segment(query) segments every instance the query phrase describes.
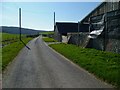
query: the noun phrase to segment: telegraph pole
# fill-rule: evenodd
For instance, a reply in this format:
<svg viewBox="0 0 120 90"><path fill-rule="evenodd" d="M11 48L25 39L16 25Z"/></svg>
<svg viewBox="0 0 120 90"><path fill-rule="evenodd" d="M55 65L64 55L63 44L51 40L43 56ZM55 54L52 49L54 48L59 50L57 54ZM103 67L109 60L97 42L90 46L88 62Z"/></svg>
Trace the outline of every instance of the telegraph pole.
<svg viewBox="0 0 120 90"><path fill-rule="evenodd" d="M55 25L55 11L54 13L54 27Z"/></svg>
<svg viewBox="0 0 120 90"><path fill-rule="evenodd" d="M54 13L54 31L55 29L55 11Z"/></svg>
<svg viewBox="0 0 120 90"><path fill-rule="evenodd" d="M78 44L77 45L79 46L79 20L78 23L78 43L77 41Z"/></svg>
<svg viewBox="0 0 120 90"><path fill-rule="evenodd" d="M22 41L21 36L21 8L19 8L19 32L20 30L19 34L20 34L19 38L20 40L25 46L27 48L30 50L30 48Z"/></svg>
<svg viewBox="0 0 120 90"><path fill-rule="evenodd" d="M20 33L19 31L20 35L19 37L20 39L21 42L21 8L19 8L19 29Z"/></svg>

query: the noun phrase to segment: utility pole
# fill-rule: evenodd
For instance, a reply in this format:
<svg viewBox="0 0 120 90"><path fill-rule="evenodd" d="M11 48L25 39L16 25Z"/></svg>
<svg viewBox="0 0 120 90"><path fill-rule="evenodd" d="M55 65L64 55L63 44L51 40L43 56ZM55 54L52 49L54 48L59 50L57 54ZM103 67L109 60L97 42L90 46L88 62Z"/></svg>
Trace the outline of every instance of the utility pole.
<svg viewBox="0 0 120 90"><path fill-rule="evenodd" d="M55 25L55 11L54 13L54 27Z"/></svg>
<svg viewBox="0 0 120 90"><path fill-rule="evenodd" d="M22 41L21 36L21 8L19 8L19 32L20 30L19 34L20 34L19 38L20 40L25 46L27 48L30 50L30 48Z"/></svg>
<svg viewBox="0 0 120 90"><path fill-rule="evenodd" d="M55 30L55 22L56 24L55 19L55 11L54 14L54 32Z"/></svg>
<svg viewBox="0 0 120 90"><path fill-rule="evenodd" d="M56 24L55 19L55 11L54 14L54 31L55 33L55 22ZM56 34L54 34L53 37L55 40L56 38Z"/></svg>
<svg viewBox="0 0 120 90"><path fill-rule="evenodd" d="M21 42L21 8L19 8L19 26L20 36L19 37Z"/></svg>
<svg viewBox="0 0 120 90"><path fill-rule="evenodd" d="M78 23L78 43L77 41L78 44L77 45L79 46L79 20Z"/></svg>

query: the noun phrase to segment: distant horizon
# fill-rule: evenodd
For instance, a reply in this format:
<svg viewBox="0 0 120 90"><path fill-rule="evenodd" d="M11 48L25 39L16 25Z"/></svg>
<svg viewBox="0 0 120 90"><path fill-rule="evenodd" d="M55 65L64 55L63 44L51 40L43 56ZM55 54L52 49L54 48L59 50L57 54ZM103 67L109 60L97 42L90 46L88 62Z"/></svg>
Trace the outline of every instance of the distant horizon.
<svg viewBox="0 0 120 90"><path fill-rule="evenodd" d="M28 29L40 31L55 31L53 30L44 30L40 29L40 30L29 28L22 27L20 28L26 29ZM20 27L14 26L0 26L1 27L12 27L15 28L13 27L18 28Z"/></svg>
<svg viewBox="0 0 120 90"><path fill-rule="evenodd" d="M62 21L58 22L55 23L77 23L79 22L69 21ZM42 30L44 29L35 29L27 27L20 27L23 28L28 29L39 30L37 31ZM19 28L19 26L3 26L5 25L1 26L0 24L0 27L15 27ZM53 30L49 29L51 30L43 30L46 31L54 31L54 28Z"/></svg>

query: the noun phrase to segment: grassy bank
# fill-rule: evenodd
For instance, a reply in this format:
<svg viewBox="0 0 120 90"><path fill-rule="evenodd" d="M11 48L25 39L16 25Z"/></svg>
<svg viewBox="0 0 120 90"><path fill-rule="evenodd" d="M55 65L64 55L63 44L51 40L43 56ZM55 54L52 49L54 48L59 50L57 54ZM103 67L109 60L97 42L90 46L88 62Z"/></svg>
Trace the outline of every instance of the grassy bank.
<svg viewBox="0 0 120 90"><path fill-rule="evenodd" d="M15 58L16 55L17 57L18 52L25 46L19 41L17 42L15 42L8 45L3 48L2 49L2 70L4 70L9 63ZM33 38L25 38L22 40L26 43L32 39Z"/></svg>
<svg viewBox="0 0 120 90"><path fill-rule="evenodd" d="M4 33L0 33L2 36L2 41L6 40L15 39L19 39L19 34L14 34ZM22 34L22 36L21 34L22 38L26 36Z"/></svg>
<svg viewBox="0 0 120 90"><path fill-rule="evenodd" d="M42 39L46 42L55 42L57 41L52 38L49 38L47 37Z"/></svg>
<svg viewBox="0 0 120 90"><path fill-rule="evenodd" d="M66 44L51 44L50 47L51 47L66 57L71 60L75 63L84 68L90 72L94 74L98 77L105 81L106 81L118 87L120 87L119 73L120 69L120 54L111 53L109 52L105 52L93 49L87 49L87 48L85 49L78 47L74 45Z"/></svg>

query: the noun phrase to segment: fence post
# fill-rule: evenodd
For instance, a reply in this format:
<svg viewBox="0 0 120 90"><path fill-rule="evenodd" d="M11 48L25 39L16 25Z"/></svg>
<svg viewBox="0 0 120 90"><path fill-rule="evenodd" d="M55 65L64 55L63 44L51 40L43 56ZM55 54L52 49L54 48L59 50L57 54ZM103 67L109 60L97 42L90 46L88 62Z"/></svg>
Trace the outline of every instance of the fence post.
<svg viewBox="0 0 120 90"><path fill-rule="evenodd" d="M79 20L78 23L78 37L77 44L79 47Z"/></svg>

